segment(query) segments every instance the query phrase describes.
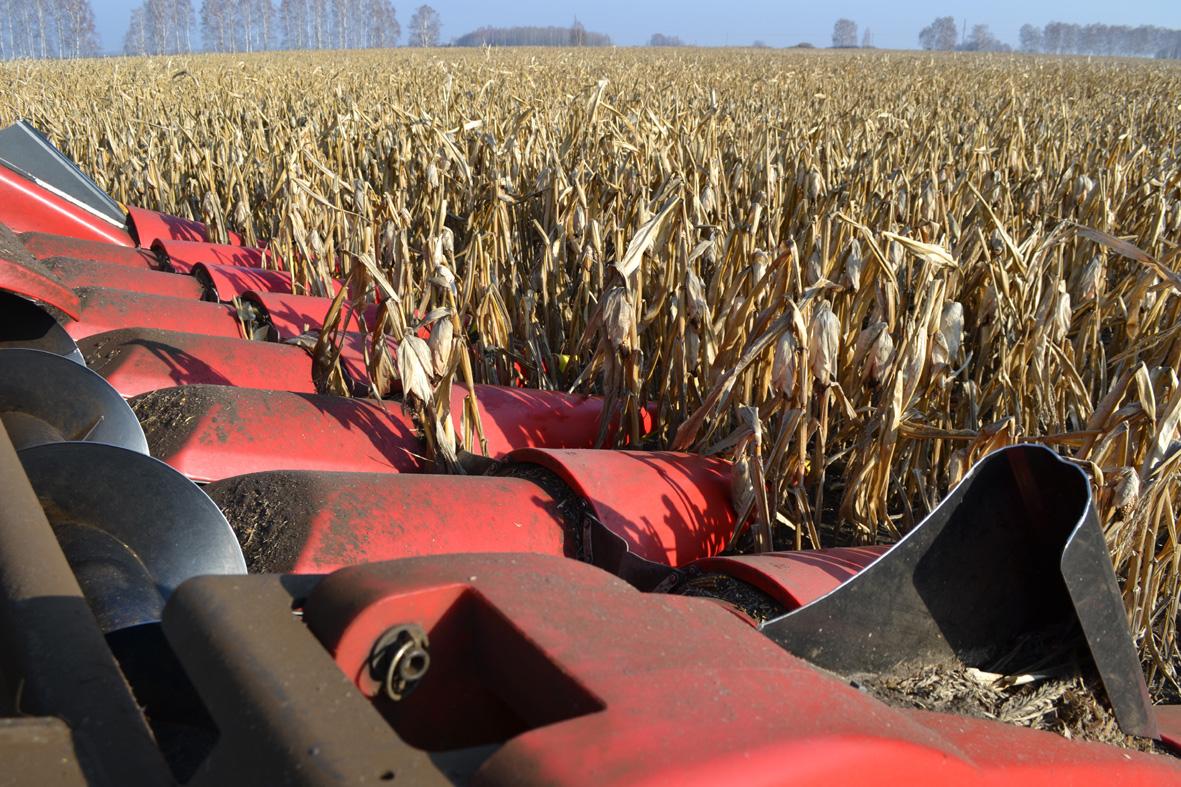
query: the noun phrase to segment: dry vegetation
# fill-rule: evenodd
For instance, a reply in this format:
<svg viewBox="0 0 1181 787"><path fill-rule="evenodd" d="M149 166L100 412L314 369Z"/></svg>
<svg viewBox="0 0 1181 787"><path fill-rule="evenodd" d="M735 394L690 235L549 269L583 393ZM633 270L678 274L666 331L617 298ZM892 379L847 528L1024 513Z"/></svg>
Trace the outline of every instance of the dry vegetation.
<svg viewBox="0 0 1181 787"><path fill-rule="evenodd" d="M368 284L383 277L397 297L383 326L395 335L451 306L454 342L468 342L471 354L405 342L396 359L371 361L380 389L399 366L407 388L427 399L441 376L470 373L480 380L603 391L621 411L634 441L642 405L658 407L656 445L723 452L739 461L735 497L752 511L754 526L735 540L746 548L892 540L912 526L985 452L1020 440L1041 440L1090 471L1134 630L1157 689L1176 677L1181 453L1173 452L1181 416L1181 254L1181 65L1162 63L868 53L439 51L109 61L0 67L0 120L28 116L122 201L206 219L277 247L286 260L332 260ZM1124 238L1142 250L1109 248L1079 234L1076 223ZM298 263L296 273L306 283L329 273L327 264Z"/></svg>

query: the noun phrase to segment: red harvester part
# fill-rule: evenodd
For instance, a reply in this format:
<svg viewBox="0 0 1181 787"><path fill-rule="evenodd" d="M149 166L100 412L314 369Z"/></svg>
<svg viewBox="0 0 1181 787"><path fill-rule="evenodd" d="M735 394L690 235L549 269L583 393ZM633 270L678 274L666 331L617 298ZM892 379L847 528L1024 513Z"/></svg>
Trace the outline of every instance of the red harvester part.
<svg viewBox="0 0 1181 787"><path fill-rule="evenodd" d="M199 222L137 207L128 207L129 225L132 237L136 239L136 245L142 248L152 248L157 240L166 241L170 240L210 242L209 230L207 226ZM240 236L230 230L227 234L230 244L240 246L243 242Z"/></svg>
<svg viewBox="0 0 1181 787"><path fill-rule="evenodd" d="M199 263L192 267L192 275L204 284L208 299L223 302L228 302L249 292L289 293L292 289L292 277L288 273L241 266L206 263Z"/></svg>
<svg viewBox="0 0 1181 787"><path fill-rule="evenodd" d="M218 244L199 241L158 239L151 244L151 248L166 265L176 272L183 273L191 273L194 266L202 263L240 267L261 268L271 254L268 250L238 245Z"/></svg>
<svg viewBox="0 0 1181 787"><path fill-rule="evenodd" d="M87 287L102 287L146 294L199 300L203 292L200 283L190 276L184 276L147 269L142 269L87 260L56 257L42 260L42 264L51 271L67 286L72 288Z"/></svg>
<svg viewBox="0 0 1181 787"><path fill-rule="evenodd" d="M325 573L349 565L405 557L470 552L527 552L561 556L573 553L573 542L557 501L539 485L521 478L370 473L339 473L280 471L238 476L209 484L204 490L223 511L243 545L249 571L257 573ZM258 521L258 511L266 511L266 522Z"/></svg>
<svg viewBox="0 0 1181 787"><path fill-rule="evenodd" d="M66 313L77 320L81 307L77 294L43 264L32 257L20 242L17 236L0 223L0 291L5 291L46 303Z"/></svg>
<svg viewBox="0 0 1181 787"><path fill-rule="evenodd" d="M78 345L90 368L102 376L125 397L129 398L146 392L183 385L204 384L276 389L302 393L315 393L311 369L311 357L303 349L290 345L148 328L129 328L94 334L80 341Z"/></svg>
<svg viewBox="0 0 1181 787"><path fill-rule="evenodd" d="M730 464L719 459L672 452L528 449L511 452L509 462L537 464L552 472L589 503L593 520L585 531L583 547L585 559L647 590L671 578L667 566L680 566L721 552L735 528L736 516L730 501Z"/></svg>
<svg viewBox="0 0 1181 787"><path fill-rule="evenodd" d="M44 232L130 247L135 245L127 232L17 174L0 164L0 221L15 232Z"/></svg>
<svg viewBox="0 0 1181 787"><path fill-rule="evenodd" d="M86 240L62 235L56 235L38 232L28 232L19 236L30 253L37 259L45 259L51 257L66 257L134 267L158 269L160 265L157 256L148 250L119 245L103 241Z"/></svg>
<svg viewBox="0 0 1181 787"><path fill-rule="evenodd" d="M286 469L397 473L422 471L427 464L411 418L401 413L400 405L369 400L209 385L194 385L151 392L134 398L131 403L142 423L152 454L196 481L211 481L257 471Z"/></svg>
<svg viewBox="0 0 1181 787"><path fill-rule="evenodd" d="M787 612L809 603L832 591L855 575L887 551L888 547L875 546L871 547L853 547L706 558L695 562L691 567L706 573L724 574L744 582L767 594L782 606Z"/></svg>
<svg viewBox="0 0 1181 787"><path fill-rule="evenodd" d="M1138 781L1165 783L1181 774L1176 761L984 721L891 708L774 646L726 611L705 600L642 594L577 561L525 555L470 555L411 559L344 569L319 582L304 604L304 621L361 693L369 697L400 739L414 748L378 743L378 730L367 746L402 757L496 743L474 777L480 783L619 784L722 783L835 784L871 781L878 784L1039 785L1052 781L1093 785ZM227 620L238 603L265 596L266 578L253 578L231 588L230 581L200 578L182 586L165 612L165 626L186 665L202 661L197 643L212 635L252 652L249 632ZM425 635L429 662L411 688L387 682L382 642L402 643L391 634L411 622ZM208 617L195 636L177 630ZM320 752L331 763L349 758ZM230 709L210 707L216 718Z"/></svg>
<svg viewBox="0 0 1181 787"><path fill-rule="evenodd" d="M76 341L100 332L131 327L151 327L233 338L241 338L240 324L235 310L230 306L180 298L143 294L103 288L81 288L77 291L81 306L78 321L65 326L67 331Z"/></svg>
<svg viewBox="0 0 1181 787"><path fill-rule="evenodd" d="M569 448L593 448L597 438L602 409L602 399L598 397L493 385L476 385L476 392L482 424L488 444L488 456L497 459L516 449L528 447ZM464 386L455 385L451 395L452 414L457 434L461 428L464 400L467 390ZM651 414L645 410L641 429L646 433L652 426ZM480 445L474 439L468 450L479 454ZM613 435L614 428L607 433Z"/></svg>
<svg viewBox="0 0 1181 787"><path fill-rule="evenodd" d="M252 472L270 470L320 470L366 472L414 472L426 469L425 448L417 439L411 418L402 414L399 403L252 389L202 385L153 392L136 398L137 408L154 454L196 480L209 481ZM484 425L496 438L489 441L489 456L498 460L517 448L536 447L576 447L592 443L601 406L596 399L548 392L477 386ZM148 422L153 412L167 411L171 417ZM463 395L458 385L453 398Z"/></svg>
<svg viewBox="0 0 1181 787"><path fill-rule="evenodd" d="M296 295L288 293L251 291L241 296L244 301L255 304L261 308L275 329L279 340L294 339L309 330L322 330L324 319L332 304L332 299L313 296ZM344 330L351 333L358 333L361 329L356 317L348 308L347 304L343 307L347 319Z"/></svg>

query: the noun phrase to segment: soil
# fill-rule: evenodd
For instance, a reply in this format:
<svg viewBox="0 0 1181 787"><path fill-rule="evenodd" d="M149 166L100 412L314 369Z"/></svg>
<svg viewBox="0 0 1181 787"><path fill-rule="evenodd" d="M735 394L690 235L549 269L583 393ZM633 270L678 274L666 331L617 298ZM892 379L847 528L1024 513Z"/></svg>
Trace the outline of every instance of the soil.
<svg viewBox="0 0 1181 787"><path fill-rule="evenodd" d="M1120 731L1097 677L1078 676L1047 678L1022 685L1004 688L977 677L962 663L940 664L925 662L913 662L900 665L889 674L865 674L848 676L852 685L895 707L912 708L998 721L1057 733L1071 739L1101 742L1140 751L1165 753L1166 749L1154 741L1129 736Z"/></svg>
<svg viewBox="0 0 1181 787"><path fill-rule="evenodd" d="M724 574L709 573L690 577L671 592L675 595L712 598L722 600L734 606L758 623L781 616L786 612L786 608L769 595L755 587L743 581Z"/></svg>
<svg viewBox="0 0 1181 787"><path fill-rule="evenodd" d="M532 482L543 489L555 502L564 524L565 555L588 563L583 544L583 528L584 518L592 512L589 503L579 495L554 473L536 464L518 463L507 465L497 465L488 469L485 474L524 479Z"/></svg>
<svg viewBox="0 0 1181 787"><path fill-rule="evenodd" d="M317 508L308 490L295 473L279 471L240 476L207 485L205 491L226 516L241 546L250 573L286 573L292 571L307 539L309 526Z"/></svg>
<svg viewBox="0 0 1181 787"><path fill-rule="evenodd" d="M238 421L233 409L233 389L220 386L184 386L153 391L130 399L129 404L141 424L152 456L158 458L170 457L187 444L199 421L199 416L216 408L223 412L225 422L232 423Z"/></svg>

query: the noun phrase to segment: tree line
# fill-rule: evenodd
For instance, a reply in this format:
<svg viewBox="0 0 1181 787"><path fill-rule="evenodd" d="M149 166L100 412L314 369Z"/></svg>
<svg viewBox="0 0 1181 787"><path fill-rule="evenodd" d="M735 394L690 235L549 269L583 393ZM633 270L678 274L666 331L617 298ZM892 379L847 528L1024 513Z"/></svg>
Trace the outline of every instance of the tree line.
<svg viewBox="0 0 1181 787"><path fill-rule="evenodd" d="M0 0L0 59L29 58L69 58L98 55L100 45L96 30L94 13L89 0Z"/></svg>
<svg viewBox="0 0 1181 787"><path fill-rule="evenodd" d="M1122 25L1091 24L1083 25L1053 21L1041 28L1029 24L1023 25L1019 32L1020 50L1027 52L1040 52L1058 54L1119 55L1169 58L1181 58L1181 30L1144 25L1134 27Z"/></svg>
<svg viewBox="0 0 1181 787"><path fill-rule="evenodd" d="M456 38L451 44L462 47L495 46L525 46L596 47L609 46L613 43L608 35L587 30L581 23L576 20L570 27L548 26L482 27Z"/></svg>
<svg viewBox="0 0 1181 787"><path fill-rule="evenodd" d="M270 0L203 0L199 15L202 49L213 52L251 52L275 49L341 49L394 47L401 38L402 30L392 0L281 0L276 4ZM123 49L126 54L172 54L192 51L192 31L198 21L190 0L146 0L133 10ZM407 43L411 46L434 46L438 44L441 27L440 16L430 5L421 5L409 19Z"/></svg>
<svg viewBox="0 0 1181 787"><path fill-rule="evenodd" d="M1090 24L1086 25L1053 21L1041 28L1026 23L1019 31L1019 49L1023 52L1036 53L1181 58L1181 30L1177 30L1145 25L1134 27L1122 25ZM962 36L953 17L945 16L936 19L921 31L918 38L920 46L925 50L994 51L1010 51L1010 47L993 36L987 25L974 25L971 34Z"/></svg>

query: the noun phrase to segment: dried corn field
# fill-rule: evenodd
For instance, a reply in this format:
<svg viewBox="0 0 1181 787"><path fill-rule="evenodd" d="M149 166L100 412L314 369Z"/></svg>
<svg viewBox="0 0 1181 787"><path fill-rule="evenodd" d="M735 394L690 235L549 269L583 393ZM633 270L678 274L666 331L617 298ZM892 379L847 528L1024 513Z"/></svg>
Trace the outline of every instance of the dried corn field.
<svg viewBox="0 0 1181 787"><path fill-rule="evenodd" d="M357 301L381 292L388 306L371 329L402 340L396 353L373 352L371 390L384 394L394 379L427 423L455 377L604 393L621 419L617 440L719 453L737 461L733 496L751 515L733 546L747 550L895 540L989 450L1020 441L1043 441L1090 472L1134 629L1155 691L1167 693L1181 666L1176 630L1181 579L1181 452L1176 451L1181 412L1181 76L1178 64L874 53L441 51L101 61L0 65L0 122L28 116L120 200L209 221L276 248L306 290L323 294L325 276L352 273ZM323 387L340 387L329 334L318 347ZM433 419L439 458L475 436L450 434ZM643 408L657 416L653 436L640 437ZM429 344L412 336L422 320L435 322Z"/></svg>

